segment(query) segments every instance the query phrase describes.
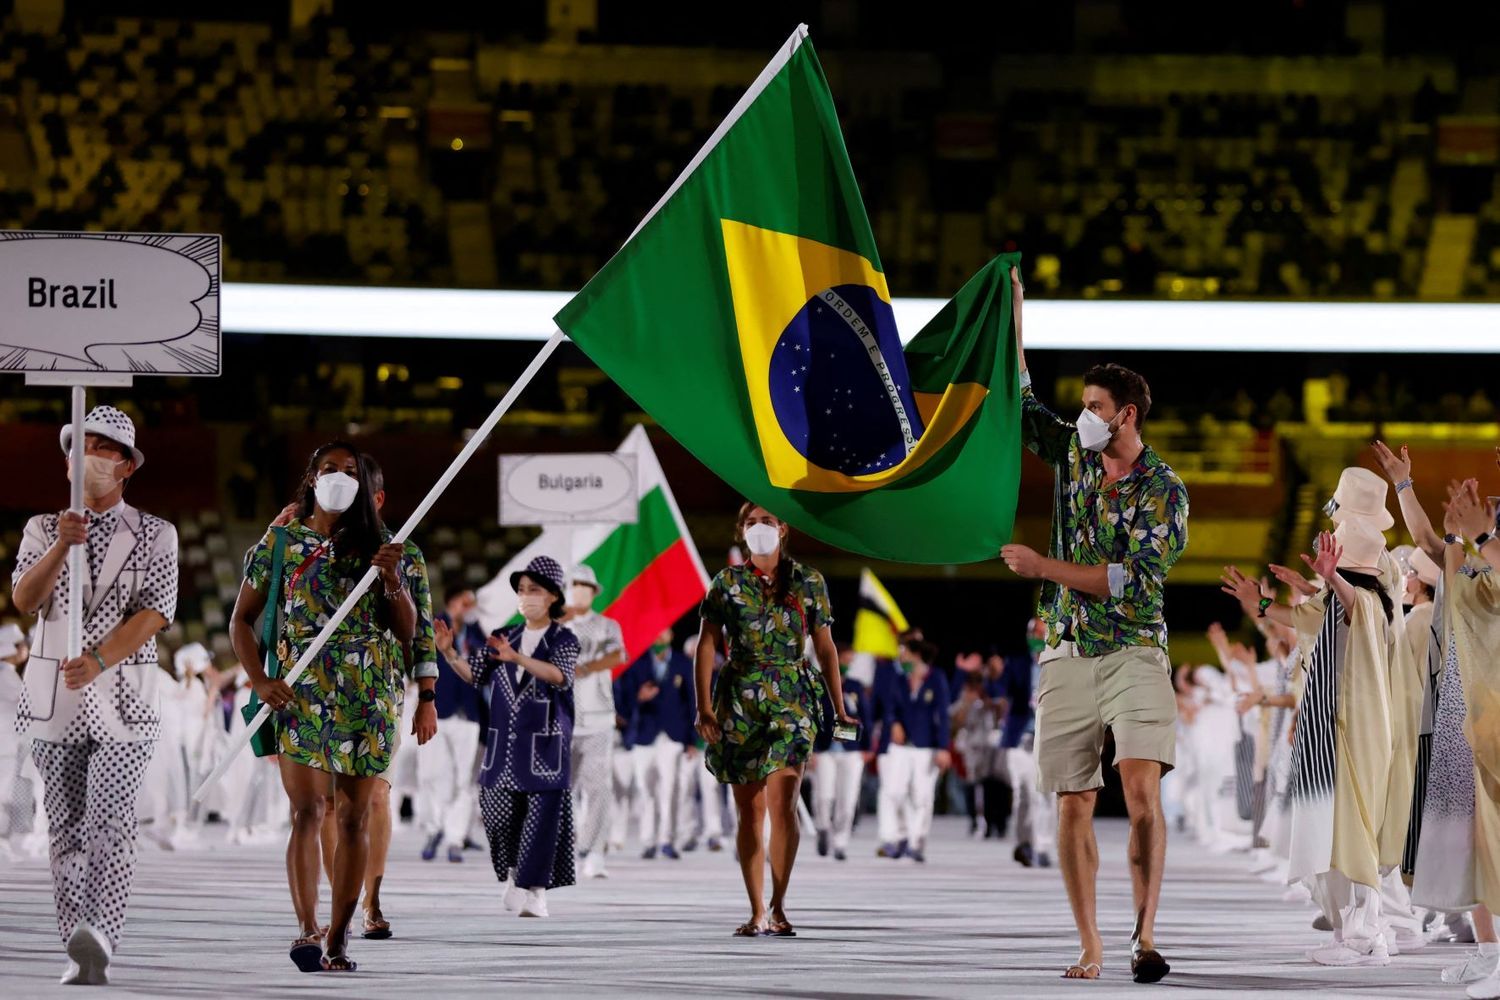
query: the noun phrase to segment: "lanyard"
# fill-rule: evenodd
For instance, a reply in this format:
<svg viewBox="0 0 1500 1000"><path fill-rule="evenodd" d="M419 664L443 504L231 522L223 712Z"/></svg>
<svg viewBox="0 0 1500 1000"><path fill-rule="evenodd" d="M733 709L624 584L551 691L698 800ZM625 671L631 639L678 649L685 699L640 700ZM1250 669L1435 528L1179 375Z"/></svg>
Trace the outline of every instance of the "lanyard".
<svg viewBox="0 0 1500 1000"><path fill-rule="evenodd" d="M289 582L288 591L295 591L301 579L314 562L330 551L333 539L329 537L309 554L292 574Z"/></svg>

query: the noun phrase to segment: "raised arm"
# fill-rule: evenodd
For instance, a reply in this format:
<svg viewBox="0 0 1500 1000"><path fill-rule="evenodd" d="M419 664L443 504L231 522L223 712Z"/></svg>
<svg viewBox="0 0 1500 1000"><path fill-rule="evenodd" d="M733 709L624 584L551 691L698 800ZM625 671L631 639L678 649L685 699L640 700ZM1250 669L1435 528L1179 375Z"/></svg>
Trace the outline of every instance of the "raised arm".
<svg viewBox="0 0 1500 1000"><path fill-rule="evenodd" d="M1398 456L1382 441L1376 440L1373 445L1373 452L1384 473L1394 487L1406 526L1417 546L1436 562L1441 562L1443 547L1442 539L1434 529L1429 516L1418 500L1411 478L1412 464L1407 446L1402 445Z"/></svg>

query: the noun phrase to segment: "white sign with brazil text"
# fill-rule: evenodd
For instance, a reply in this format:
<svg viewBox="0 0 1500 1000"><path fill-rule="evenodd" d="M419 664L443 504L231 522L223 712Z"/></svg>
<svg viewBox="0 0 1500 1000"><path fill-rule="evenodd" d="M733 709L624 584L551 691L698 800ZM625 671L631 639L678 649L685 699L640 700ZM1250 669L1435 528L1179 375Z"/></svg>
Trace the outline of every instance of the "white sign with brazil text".
<svg viewBox="0 0 1500 1000"><path fill-rule="evenodd" d="M635 455L615 453L538 454L534 455L505 455L500 458L500 524L508 526L527 526L553 524L629 524L637 521L638 503Z"/></svg>
<svg viewBox="0 0 1500 1000"><path fill-rule="evenodd" d="M221 366L219 307L221 238L210 234L81 233L0 231L0 372L114 373L136 375L219 375Z"/></svg>

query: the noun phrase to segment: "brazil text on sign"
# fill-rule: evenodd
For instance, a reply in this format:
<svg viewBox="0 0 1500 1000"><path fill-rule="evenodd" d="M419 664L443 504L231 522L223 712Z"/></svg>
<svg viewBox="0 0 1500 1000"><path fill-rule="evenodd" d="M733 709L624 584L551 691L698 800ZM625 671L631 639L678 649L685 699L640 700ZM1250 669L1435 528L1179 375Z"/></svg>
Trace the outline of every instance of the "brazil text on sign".
<svg viewBox="0 0 1500 1000"><path fill-rule="evenodd" d="M500 522L505 525L535 525L559 523L635 523L638 506L635 457L629 454L585 453L580 454L512 455L500 457Z"/></svg>
<svg viewBox="0 0 1500 1000"><path fill-rule="evenodd" d="M181 375L218 375L221 365L219 307L221 244L217 234L133 234L0 231L0 371L35 372L39 371Z"/></svg>

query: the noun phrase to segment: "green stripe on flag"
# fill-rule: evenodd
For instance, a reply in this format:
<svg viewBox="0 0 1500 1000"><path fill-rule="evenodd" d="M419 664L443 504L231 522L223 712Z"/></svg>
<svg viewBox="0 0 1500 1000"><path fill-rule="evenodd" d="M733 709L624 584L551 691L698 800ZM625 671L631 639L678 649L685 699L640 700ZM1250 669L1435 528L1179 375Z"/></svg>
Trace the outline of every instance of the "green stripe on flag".
<svg viewBox="0 0 1500 1000"><path fill-rule="evenodd" d="M596 571L602 591L595 602L595 608L606 608L616 600L625 588L648 568L650 564L682 537L662 488L658 485L641 498L638 509L638 522L633 525L624 525L612 533L591 553L581 560Z"/></svg>

